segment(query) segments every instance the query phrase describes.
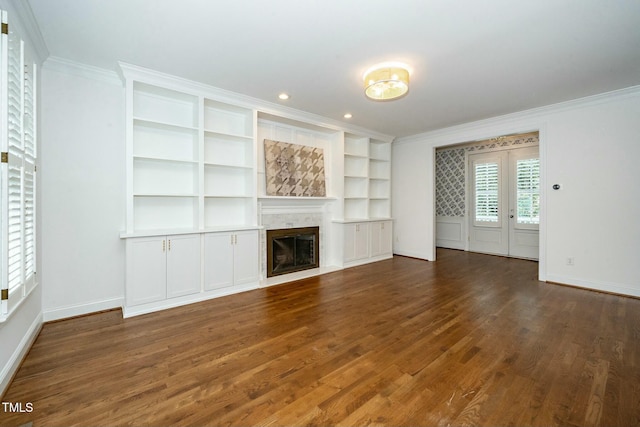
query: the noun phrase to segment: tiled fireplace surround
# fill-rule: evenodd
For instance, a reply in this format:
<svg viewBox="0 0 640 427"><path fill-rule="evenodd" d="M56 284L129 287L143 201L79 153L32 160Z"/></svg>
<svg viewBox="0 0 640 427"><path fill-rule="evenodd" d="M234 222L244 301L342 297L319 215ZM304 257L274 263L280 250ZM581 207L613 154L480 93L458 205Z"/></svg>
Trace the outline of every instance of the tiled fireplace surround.
<svg viewBox="0 0 640 427"><path fill-rule="evenodd" d="M305 198L297 200L290 198L264 198L259 204L260 214L259 216L262 228L260 235L261 266L260 271L263 284L272 284L273 280L280 282L298 278L296 273L282 275L277 278L271 278L266 282L267 270L266 230L319 226L320 239L319 247L320 253L320 267L326 266L328 261L326 248L330 235L327 230L331 223L331 214L330 209L331 199L322 199L314 200Z"/></svg>

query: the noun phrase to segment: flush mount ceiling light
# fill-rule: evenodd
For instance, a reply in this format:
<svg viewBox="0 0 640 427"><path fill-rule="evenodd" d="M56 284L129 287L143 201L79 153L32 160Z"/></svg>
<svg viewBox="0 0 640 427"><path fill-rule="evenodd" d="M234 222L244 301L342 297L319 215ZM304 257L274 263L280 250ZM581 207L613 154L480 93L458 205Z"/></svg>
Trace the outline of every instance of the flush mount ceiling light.
<svg viewBox="0 0 640 427"><path fill-rule="evenodd" d="M407 64L392 62L387 62L373 66L364 73L364 82L365 94L369 99L384 101L396 99L407 94L409 87L409 77L410 73Z"/></svg>

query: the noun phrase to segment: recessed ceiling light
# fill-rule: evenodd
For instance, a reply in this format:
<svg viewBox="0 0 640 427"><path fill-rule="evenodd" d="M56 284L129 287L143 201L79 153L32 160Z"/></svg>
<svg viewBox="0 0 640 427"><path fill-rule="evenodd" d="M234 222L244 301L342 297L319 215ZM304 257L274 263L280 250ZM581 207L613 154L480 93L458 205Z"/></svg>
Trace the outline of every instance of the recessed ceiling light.
<svg viewBox="0 0 640 427"><path fill-rule="evenodd" d="M352 114L350 113L345 113L343 117L347 119L348 119L352 118Z"/></svg>
<svg viewBox="0 0 640 427"><path fill-rule="evenodd" d="M287 100L291 97L286 93L280 93L278 96L279 99L283 100Z"/></svg>

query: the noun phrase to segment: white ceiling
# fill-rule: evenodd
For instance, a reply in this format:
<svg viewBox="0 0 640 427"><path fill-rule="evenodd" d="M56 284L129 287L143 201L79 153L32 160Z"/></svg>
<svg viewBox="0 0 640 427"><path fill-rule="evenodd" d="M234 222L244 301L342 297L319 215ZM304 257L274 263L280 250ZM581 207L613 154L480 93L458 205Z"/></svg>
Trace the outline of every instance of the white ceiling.
<svg viewBox="0 0 640 427"><path fill-rule="evenodd" d="M404 136L623 88L640 85L640 0L268 0L28 0L51 55L115 71L119 60L320 115L395 136ZM406 62L413 68L409 95L399 100L381 103L367 100L363 94L362 73L373 64L391 60ZM276 99L281 90L290 93L291 99L285 102ZM351 120L342 119L345 112L354 114Z"/></svg>

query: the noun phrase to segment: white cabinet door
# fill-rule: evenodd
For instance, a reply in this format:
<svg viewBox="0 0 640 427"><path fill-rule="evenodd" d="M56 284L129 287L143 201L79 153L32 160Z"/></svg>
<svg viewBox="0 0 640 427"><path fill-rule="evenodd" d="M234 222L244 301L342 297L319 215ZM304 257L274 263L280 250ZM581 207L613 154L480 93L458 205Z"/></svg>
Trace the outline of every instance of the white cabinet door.
<svg viewBox="0 0 640 427"><path fill-rule="evenodd" d="M348 262L356 259L356 251L355 247L356 235L356 224L344 224L343 227L344 262Z"/></svg>
<svg viewBox="0 0 640 427"><path fill-rule="evenodd" d="M258 231L247 231L232 233L209 233L205 235L204 250L204 263L205 290L211 290L257 281L258 277Z"/></svg>
<svg viewBox="0 0 640 427"><path fill-rule="evenodd" d="M198 293L201 287L200 274L200 234L195 235L183 235L167 236L167 295L169 298Z"/></svg>
<svg viewBox="0 0 640 427"><path fill-rule="evenodd" d="M258 231L248 231L246 232L239 232L235 234L234 245L234 284L238 285L253 282L258 280Z"/></svg>
<svg viewBox="0 0 640 427"><path fill-rule="evenodd" d="M209 233L204 236L204 286L205 290L212 290L227 287L233 285L233 268L234 263L233 250L233 241L234 235L230 233Z"/></svg>
<svg viewBox="0 0 640 427"><path fill-rule="evenodd" d="M356 259L361 259L369 257L369 224L367 223L356 224L355 252Z"/></svg>
<svg viewBox="0 0 640 427"><path fill-rule="evenodd" d="M162 300L166 298L166 238L164 236L160 237L138 238L127 239L126 280L126 304L130 306L148 303Z"/></svg>
<svg viewBox="0 0 640 427"><path fill-rule="evenodd" d="M370 237L370 253L372 257L381 255L390 254L392 253L392 225L391 221L381 221L377 222L370 223L371 230Z"/></svg>
<svg viewBox="0 0 640 427"><path fill-rule="evenodd" d="M369 228L367 223L350 223L348 224L344 224L344 261L347 262L363 259L368 257L369 253Z"/></svg>

